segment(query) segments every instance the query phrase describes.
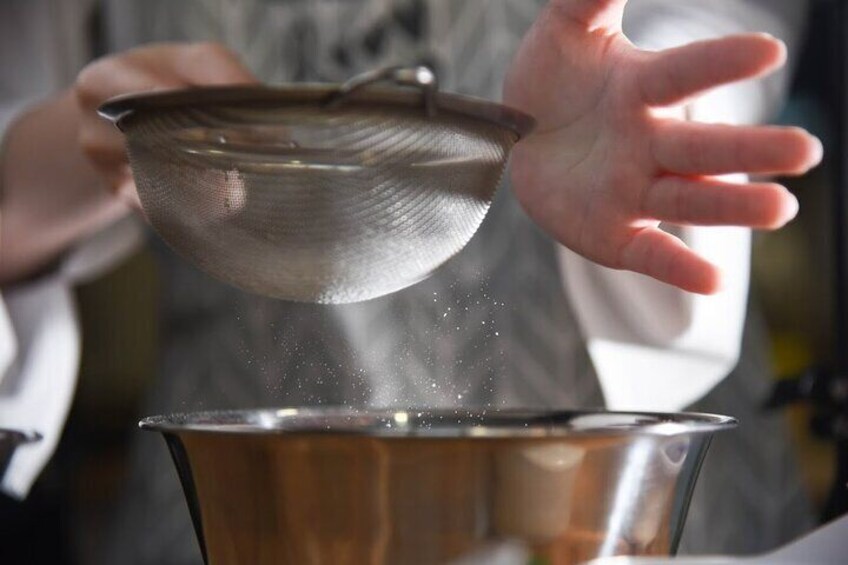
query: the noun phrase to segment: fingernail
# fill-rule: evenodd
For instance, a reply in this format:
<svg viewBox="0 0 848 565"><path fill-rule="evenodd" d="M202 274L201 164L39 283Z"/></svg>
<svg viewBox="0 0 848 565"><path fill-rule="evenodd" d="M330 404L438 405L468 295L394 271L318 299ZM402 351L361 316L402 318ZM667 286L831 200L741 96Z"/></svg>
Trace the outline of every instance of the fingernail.
<svg viewBox="0 0 848 565"><path fill-rule="evenodd" d="M719 271L715 284L715 288L713 294L717 294L723 292L726 288L726 282L725 277L723 272Z"/></svg>
<svg viewBox="0 0 848 565"><path fill-rule="evenodd" d="M756 32L752 34L780 45L786 50L786 43L782 39L775 36L769 33L765 32Z"/></svg>
<svg viewBox="0 0 848 565"><path fill-rule="evenodd" d="M787 194L789 197L787 201L786 214L786 218L785 223L787 223L796 217L800 209L800 205L798 200L796 196L787 190Z"/></svg>
<svg viewBox="0 0 848 565"><path fill-rule="evenodd" d="M813 142L813 158L814 160L813 165L817 165L822 161L824 154L824 147L822 142L817 136L811 135Z"/></svg>
<svg viewBox="0 0 848 565"><path fill-rule="evenodd" d="M783 40L768 33L763 32L759 32L754 34L755 35L770 42L778 47L779 51L779 64L784 64L788 57L788 48L786 44Z"/></svg>
<svg viewBox="0 0 848 565"><path fill-rule="evenodd" d="M782 40L778 38L774 38L779 46L781 54L781 59L785 62L788 58L789 52L787 44Z"/></svg>

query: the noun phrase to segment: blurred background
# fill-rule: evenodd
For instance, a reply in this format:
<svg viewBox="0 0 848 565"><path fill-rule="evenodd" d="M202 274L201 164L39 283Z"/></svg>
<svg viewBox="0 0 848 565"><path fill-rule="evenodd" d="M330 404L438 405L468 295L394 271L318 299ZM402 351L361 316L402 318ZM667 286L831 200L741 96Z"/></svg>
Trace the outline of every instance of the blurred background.
<svg viewBox="0 0 848 565"><path fill-rule="evenodd" d="M107 276L77 289L84 339L79 385L71 415L57 453L25 504L0 498L0 517L14 513L16 536L38 531L40 540L52 539L53 564L75 563L69 555L85 555L97 538L110 502L116 497L126 473L128 437L134 433L147 387L156 369L158 345L159 293L156 263L151 252L144 249ZM798 220L777 233L755 236L752 300L759 302L768 325L776 380L797 377L812 367L832 367L837 361L838 347L835 330L839 309L836 296L837 252L834 206L835 185L839 170L841 153L838 137L843 102L838 100L842 62L837 43L842 25L833 12L839 0L823 1L814 4L806 45L798 65L792 95L779 121L803 126L825 141L825 163L803 178L784 181L800 200L801 210ZM793 439L809 496L822 512L834 479L835 459L834 441L813 432L810 422L814 411L803 403L784 408L792 423ZM3 535L11 535L12 527L1 522Z"/></svg>

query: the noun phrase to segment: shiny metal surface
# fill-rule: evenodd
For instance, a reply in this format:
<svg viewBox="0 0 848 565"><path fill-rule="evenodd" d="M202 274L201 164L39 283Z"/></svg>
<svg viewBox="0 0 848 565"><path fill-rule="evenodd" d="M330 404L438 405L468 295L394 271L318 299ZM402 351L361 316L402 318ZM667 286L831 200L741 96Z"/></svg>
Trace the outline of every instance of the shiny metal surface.
<svg viewBox="0 0 848 565"><path fill-rule="evenodd" d="M692 414L665 415L588 412L351 410L347 409L285 409L176 415L143 420L141 428L163 432L181 479L207 565L322 564L359 564L531 563L566 565L614 555L670 555L676 549L694 483L713 432L734 426L732 418Z"/></svg>
<svg viewBox="0 0 848 565"><path fill-rule="evenodd" d="M775 551L766 554L745 557L715 556L676 558L616 557L593 560L585 565L844 565L848 559L848 515L831 522Z"/></svg>
<svg viewBox="0 0 848 565"><path fill-rule="evenodd" d="M17 447L23 444L39 441L42 437L34 432L6 429L0 428L0 480L1 482Z"/></svg>
<svg viewBox="0 0 848 565"><path fill-rule="evenodd" d="M436 92L436 75L422 67L387 69L362 75L342 85L303 85L272 87L203 88L123 97L106 103L99 111L125 132L130 161L142 206L153 227L176 252L217 278L251 292L291 300L334 303L353 302L384 295L422 280L466 245L484 218L502 176L512 145L532 128L533 119L517 111L478 99ZM372 85L383 80L393 81L392 85Z"/></svg>

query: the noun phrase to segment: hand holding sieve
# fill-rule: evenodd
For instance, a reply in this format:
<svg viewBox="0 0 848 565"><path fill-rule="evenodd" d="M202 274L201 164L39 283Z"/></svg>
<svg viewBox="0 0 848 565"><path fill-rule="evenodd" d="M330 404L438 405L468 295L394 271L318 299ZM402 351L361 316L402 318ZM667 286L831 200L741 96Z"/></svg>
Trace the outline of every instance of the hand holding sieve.
<svg viewBox="0 0 848 565"><path fill-rule="evenodd" d="M105 103L99 110L125 133L131 166L143 209L152 226L175 251L211 275L250 292L297 301L336 303L361 301L393 292L422 280L466 245L484 218L503 173L512 146L532 128L533 120L521 112L483 100L438 92L436 76L428 67L392 67L362 74L341 85L317 84L202 88L118 97Z"/></svg>

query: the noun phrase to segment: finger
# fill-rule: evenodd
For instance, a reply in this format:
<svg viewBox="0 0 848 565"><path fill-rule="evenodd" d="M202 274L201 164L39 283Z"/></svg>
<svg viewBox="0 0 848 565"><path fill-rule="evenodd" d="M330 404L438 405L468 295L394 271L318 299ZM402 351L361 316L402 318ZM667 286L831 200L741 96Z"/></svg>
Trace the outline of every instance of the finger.
<svg viewBox="0 0 848 565"><path fill-rule="evenodd" d="M712 294L718 291L721 285L721 275L719 269L689 249L680 239L657 228L649 227L635 231L627 245L622 248L619 255L619 264L621 268L640 273L687 291L702 294Z"/></svg>
<svg viewBox="0 0 848 565"><path fill-rule="evenodd" d="M780 41L765 34L747 34L697 42L653 54L640 67L638 78L645 103L654 106L664 106L677 104L715 87L734 82L764 75L783 65L786 59L786 46Z"/></svg>
<svg viewBox="0 0 848 565"><path fill-rule="evenodd" d="M81 140L80 144L84 154L93 168L106 180L110 189L115 192L119 186L132 177L126 153L122 147L116 148L110 145L97 146L96 143L87 143Z"/></svg>
<svg viewBox="0 0 848 565"><path fill-rule="evenodd" d="M656 181L644 194L642 214L647 218L682 225L717 226L741 226L762 229L777 229L794 218L798 210L798 200L782 186L772 183L733 184L711 179L701 179L697 180L671 176L666 176Z"/></svg>
<svg viewBox="0 0 848 565"><path fill-rule="evenodd" d="M137 209L141 208L131 170L125 153L112 153L99 152L95 153L86 153L87 157L92 166L99 172L108 190L126 203Z"/></svg>
<svg viewBox="0 0 848 565"><path fill-rule="evenodd" d="M187 43L166 43L151 45L131 51L127 54L133 62L152 71L174 76L191 85L204 86L256 83L257 79L241 61L235 53L219 43L211 42Z"/></svg>
<svg viewBox="0 0 848 565"><path fill-rule="evenodd" d="M91 138L80 136L79 144L83 152L95 168L105 173L111 174L122 168L128 161L123 145L117 145L99 138Z"/></svg>
<svg viewBox="0 0 848 565"><path fill-rule="evenodd" d="M95 108L110 98L121 94L181 88L188 86L234 84L256 82L256 79L240 61L236 55L219 44L211 43L183 44L164 43L140 47L122 54L96 61L81 71L76 82L77 95L82 105Z"/></svg>
<svg viewBox="0 0 848 565"><path fill-rule="evenodd" d="M258 82L256 78L242 62L236 54L219 43L208 42L195 44L182 48L174 59L174 69L191 84L199 86L208 85L221 85L246 84Z"/></svg>
<svg viewBox="0 0 848 565"><path fill-rule="evenodd" d="M606 27L620 30L624 11L627 0L552 0L550 4L556 15L569 19L589 28L600 27Z"/></svg>
<svg viewBox="0 0 848 565"><path fill-rule="evenodd" d="M131 168L127 160L125 152L100 152L87 154L89 161L100 173L110 191L129 206L137 210L142 209Z"/></svg>
<svg viewBox="0 0 848 565"><path fill-rule="evenodd" d="M116 58L112 58L97 61L84 68L77 77L75 89L78 100L84 110L95 110L104 102L113 97L127 93L182 88L187 87L189 83L175 74L164 70L152 70L140 65Z"/></svg>
<svg viewBox="0 0 848 565"><path fill-rule="evenodd" d="M666 121L657 129L653 142L653 156L659 166L666 171L682 175L717 175L741 172L760 174L781 174L792 175L803 174L821 161L823 150L820 141L802 129L791 127L747 127Z"/></svg>

